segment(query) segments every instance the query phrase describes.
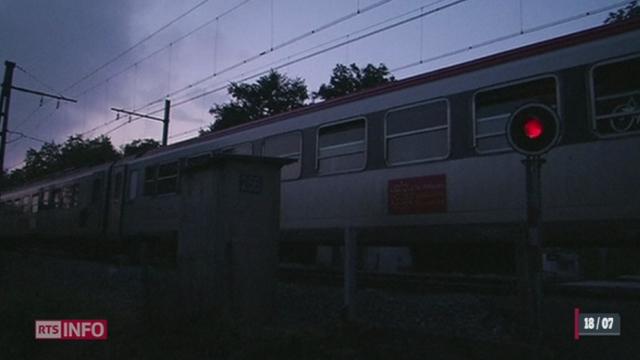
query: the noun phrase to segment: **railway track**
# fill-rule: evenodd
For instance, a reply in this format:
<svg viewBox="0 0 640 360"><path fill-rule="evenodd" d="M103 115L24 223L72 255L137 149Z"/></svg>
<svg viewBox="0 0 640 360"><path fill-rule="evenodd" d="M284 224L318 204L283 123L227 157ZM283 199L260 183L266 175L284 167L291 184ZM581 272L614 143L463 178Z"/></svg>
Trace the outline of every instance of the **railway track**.
<svg viewBox="0 0 640 360"><path fill-rule="evenodd" d="M376 288L401 291L414 292L434 291L441 292L465 292L484 293L504 295L515 294L517 284L516 277L485 275L435 274L397 273L388 273L384 274L358 271L357 276L358 287L369 288ZM280 280L290 282L303 283L311 285L318 285L341 286L344 280L343 275L340 271L281 265L278 269L278 276Z"/></svg>
<svg viewBox="0 0 640 360"><path fill-rule="evenodd" d="M406 292L453 292L501 295L505 296L518 294L518 279L513 276L484 275L442 274L392 273L384 274L358 271L357 276L357 287L362 288L373 288ZM640 299L640 281L621 278L607 281L562 282L548 281L544 283L544 293L551 296L621 299ZM280 265L278 269L278 276L281 281L311 285L342 286L345 279L341 271L296 266Z"/></svg>

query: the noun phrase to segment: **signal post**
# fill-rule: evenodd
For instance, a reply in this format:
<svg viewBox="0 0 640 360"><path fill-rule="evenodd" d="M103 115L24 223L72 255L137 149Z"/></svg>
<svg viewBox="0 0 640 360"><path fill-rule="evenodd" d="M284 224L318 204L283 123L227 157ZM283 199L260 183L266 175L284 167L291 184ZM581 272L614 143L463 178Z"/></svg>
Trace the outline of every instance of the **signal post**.
<svg viewBox="0 0 640 360"><path fill-rule="evenodd" d="M512 115L506 125L506 132L508 140L512 148L527 157L522 161L526 168L527 229L527 237L518 243L518 262L520 266L521 294L527 317L527 327L532 339L536 345L540 345L542 337L542 294L543 280L541 223L542 207L541 168L545 161L541 156L552 148L557 143L560 136L560 123L557 115L554 110L543 104L527 104L516 110Z"/></svg>

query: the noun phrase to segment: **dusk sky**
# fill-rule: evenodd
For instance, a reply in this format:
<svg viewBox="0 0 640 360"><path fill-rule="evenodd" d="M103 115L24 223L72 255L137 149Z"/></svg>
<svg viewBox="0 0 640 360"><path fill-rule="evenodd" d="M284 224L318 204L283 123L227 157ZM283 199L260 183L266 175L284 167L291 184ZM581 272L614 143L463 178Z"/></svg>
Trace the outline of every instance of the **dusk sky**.
<svg viewBox="0 0 640 360"><path fill-rule="evenodd" d="M12 95L9 129L39 140L62 142L70 135L81 133L90 138L107 132L116 146L138 138L161 138L162 124L142 119L121 127L128 119L124 116L117 120L111 106L162 116L162 101L167 94L175 105L206 92L210 94L172 108L169 143L181 141L197 135L197 130L214 120L207 110L214 104L227 101L225 84L258 75L272 67L290 76L304 78L311 93L327 80L335 63L385 63L399 79L601 24L612 8L624 6L627 2L607 0L342 0L224 0L135 0L86 1L74 0L0 0L0 59L14 61L19 66L14 75L14 85L47 92L55 92L78 100L77 104L63 103L57 108L56 101L44 99L42 106L40 97L14 91ZM40 147L41 142L12 133L4 167L11 168L21 165L26 149ZM423 17L341 46L335 46L423 13ZM442 56L471 46L475 49ZM314 56L283 66L317 52ZM423 59L424 64L407 67ZM235 64L241 64L231 70L224 70ZM504 41L491 41L503 37Z"/></svg>

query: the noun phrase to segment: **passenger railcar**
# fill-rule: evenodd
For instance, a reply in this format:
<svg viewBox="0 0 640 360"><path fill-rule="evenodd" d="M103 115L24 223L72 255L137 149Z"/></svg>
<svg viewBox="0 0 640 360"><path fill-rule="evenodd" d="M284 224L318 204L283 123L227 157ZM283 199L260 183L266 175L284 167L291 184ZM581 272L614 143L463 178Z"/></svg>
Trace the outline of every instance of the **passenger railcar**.
<svg viewBox="0 0 640 360"><path fill-rule="evenodd" d="M24 224L5 234L87 235L99 229L99 242L127 244L144 237L171 239L177 226L180 171L184 164L220 152L286 157L297 161L282 169L281 251L282 261L339 264L342 227L358 227L362 267L386 272L407 269L478 271L513 271L513 244L523 233L525 214L524 168L520 156L508 148L504 124L514 110L525 103L542 103L557 111L563 127L561 142L547 155L543 171L543 212L546 246L578 248L584 270L602 253L595 248L618 246L626 249L619 253L637 257L633 261L619 262L622 271L637 271L638 243L640 239L640 137L640 22L636 20L591 29L446 68L179 143L110 164L3 193L2 201ZM77 206L52 206L48 189L65 189L71 186L98 196L80 195ZM99 178L105 188L95 185Z"/></svg>

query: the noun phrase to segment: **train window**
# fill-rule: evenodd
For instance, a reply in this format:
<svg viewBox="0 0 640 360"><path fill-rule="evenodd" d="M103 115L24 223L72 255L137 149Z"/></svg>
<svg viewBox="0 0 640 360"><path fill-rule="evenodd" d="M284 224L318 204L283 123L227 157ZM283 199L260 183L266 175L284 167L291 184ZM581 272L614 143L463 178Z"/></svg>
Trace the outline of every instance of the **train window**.
<svg viewBox="0 0 640 360"><path fill-rule="evenodd" d="M60 208L62 205L62 193L60 189L55 189L54 191L53 189L52 195L54 202L54 207L56 208Z"/></svg>
<svg viewBox="0 0 640 360"><path fill-rule="evenodd" d="M365 165L365 145L366 141L365 124L365 118L323 126L318 129L318 145L316 166L320 174L342 172L351 170L362 169Z"/></svg>
<svg viewBox="0 0 640 360"><path fill-rule="evenodd" d="M480 153L509 150L510 148L505 135L506 122L514 111L519 107L527 103L535 102L544 104L557 110L558 100L557 83L555 77L548 76L542 78L534 79L479 91L474 96L474 144L476 151Z"/></svg>
<svg viewBox="0 0 640 360"><path fill-rule="evenodd" d="M138 171L133 171L130 173L129 184L128 195L128 199L131 200L135 199L137 195L138 181Z"/></svg>
<svg viewBox="0 0 640 360"><path fill-rule="evenodd" d="M31 208L31 203L30 205L31 199L31 197L29 196L25 196L23 199L23 204L22 202L23 208L23 212L26 213L30 212Z"/></svg>
<svg viewBox="0 0 640 360"><path fill-rule="evenodd" d="M123 174L122 172L115 174L114 186L113 197L116 201L117 200L121 197L120 196L122 189Z"/></svg>
<svg viewBox="0 0 640 360"><path fill-rule="evenodd" d="M283 166L281 172L281 180L295 179L300 176L301 166L301 147L302 143L301 134L298 132L293 132L291 133L278 135L267 138L264 141L262 154L265 156L269 156L286 158L296 160L296 162Z"/></svg>
<svg viewBox="0 0 640 360"><path fill-rule="evenodd" d="M42 204L43 208L48 208L50 203L50 192L49 190L45 190L42 195Z"/></svg>
<svg viewBox="0 0 640 360"><path fill-rule="evenodd" d="M399 164L444 158L448 156L449 150L449 127L448 104L447 100L437 100L437 101L391 110L386 114L385 123L386 159L389 164Z"/></svg>
<svg viewBox="0 0 640 360"><path fill-rule="evenodd" d="M32 197L31 202L31 212L34 213L34 214L38 212L39 208L39 196L38 194L34 194Z"/></svg>
<svg viewBox="0 0 640 360"><path fill-rule="evenodd" d="M640 85L637 80L640 76L640 57L612 61L597 65L591 70L591 79L593 128L598 135L609 136L640 132Z"/></svg>
<svg viewBox="0 0 640 360"><path fill-rule="evenodd" d="M172 193L177 191L178 170L178 162L174 162L166 164L158 166L157 185L157 194L161 194Z"/></svg>
<svg viewBox="0 0 640 360"><path fill-rule="evenodd" d="M144 195L149 196L149 195L173 193L177 191L178 183L178 174L179 162L172 162L163 165L146 167L145 172Z"/></svg>
<svg viewBox="0 0 640 360"><path fill-rule="evenodd" d="M80 188L78 184L75 184L71 186L71 206L74 207L78 207L79 205Z"/></svg>
<svg viewBox="0 0 640 360"><path fill-rule="evenodd" d="M221 153L229 154L248 155L253 155L253 151L252 144L248 142L246 143L242 143L227 147L221 150Z"/></svg>
<svg viewBox="0 0 640 360"><path fill-rule="evenodd" d="M72 204L72 188L69 186L64 186L62 192L62 207L66 209L67 209L71 208Z"/></svg>
<svg viewBox="0 0 640 360"><path fill-rule="evenodd" d="M155 179L156 179L157 166L150 166L146 168L145 167L144 189L143 191L145 196L147 196L155 194L156 190L156 183Z"/></svg>

